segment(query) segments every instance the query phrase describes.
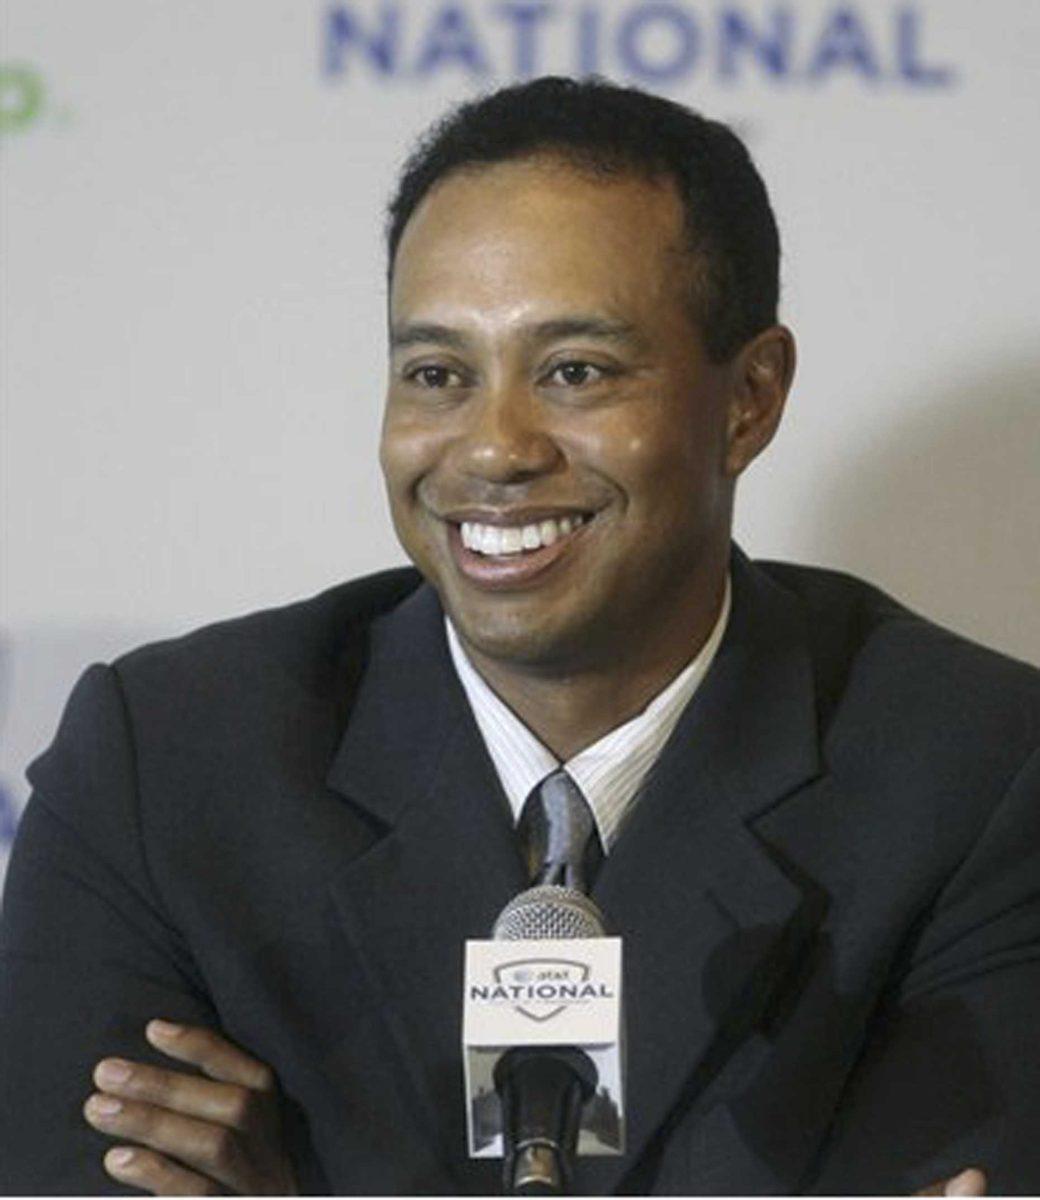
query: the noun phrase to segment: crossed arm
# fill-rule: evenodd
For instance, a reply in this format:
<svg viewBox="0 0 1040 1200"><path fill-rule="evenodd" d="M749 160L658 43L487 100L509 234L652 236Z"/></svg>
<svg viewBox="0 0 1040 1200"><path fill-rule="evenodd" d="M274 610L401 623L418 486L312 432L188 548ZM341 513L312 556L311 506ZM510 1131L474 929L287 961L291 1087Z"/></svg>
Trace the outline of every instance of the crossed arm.
<svg viewBox="0 0 1040 1200"><path fill-rule="evenodd" d="M149 1042L171 1058L200 1067L206 1078L119 1059L103 1059L96 1067L93 1078L99 1090L90 1097L84 1108L85 1117L96 1129L119 1140L104 1156L104 1169L116 1180L160 1196L240 1194L251 1195L297 1195L292 1166L280 1140L274 1075L269 1069L211 1030L154 1020L145 1029ZM917 1193L926 1196L984 1196L987 1190L984 1172L970 1167Z"/></svg>

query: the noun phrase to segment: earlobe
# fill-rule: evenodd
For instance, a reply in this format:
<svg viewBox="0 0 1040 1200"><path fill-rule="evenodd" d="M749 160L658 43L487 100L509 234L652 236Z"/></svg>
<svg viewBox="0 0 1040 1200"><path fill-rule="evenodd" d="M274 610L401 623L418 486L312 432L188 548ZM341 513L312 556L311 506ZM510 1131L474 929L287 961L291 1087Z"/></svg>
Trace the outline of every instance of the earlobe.
<svg viewBox="0 0 1040 1200"><path fill-rule="evenodd" d="M726 471L732 478L738 476L771 441L779 424L795 370L796 350L793 335L785 326L773 326L755 337L742 348L733 362L732 390L727 433Z"/></svg>

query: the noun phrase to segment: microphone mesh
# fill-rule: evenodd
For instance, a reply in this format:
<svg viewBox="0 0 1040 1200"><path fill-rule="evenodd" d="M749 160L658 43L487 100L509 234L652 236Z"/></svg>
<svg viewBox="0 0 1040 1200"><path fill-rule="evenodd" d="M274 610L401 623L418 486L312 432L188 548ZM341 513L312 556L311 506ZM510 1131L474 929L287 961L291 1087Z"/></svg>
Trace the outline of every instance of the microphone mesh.
<svg viewBox="0 0 1040 1200"><path fill-rule="evenodd" d="M595 904L583 892L557 885L543 885L531 888L519 894L508 903L497 918L492 933L493 939L508 940L527 940L589 938L605 936L606 931L603 916Z"/></svg>

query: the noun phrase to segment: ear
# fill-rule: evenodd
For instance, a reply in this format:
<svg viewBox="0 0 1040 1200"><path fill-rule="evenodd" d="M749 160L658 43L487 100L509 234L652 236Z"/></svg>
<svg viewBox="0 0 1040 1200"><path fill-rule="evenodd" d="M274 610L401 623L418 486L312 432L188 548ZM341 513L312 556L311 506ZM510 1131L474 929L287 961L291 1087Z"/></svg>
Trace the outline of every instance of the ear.
<svg viewBox="0 0 1040 1200"><path fill-rule="evenodd" d="M743 346L731 364L731 396L728 415L726 473L735 479L771 441L778 426L795 371L796 347L793 335L786 327L778 325L765 330Z"/></svg>

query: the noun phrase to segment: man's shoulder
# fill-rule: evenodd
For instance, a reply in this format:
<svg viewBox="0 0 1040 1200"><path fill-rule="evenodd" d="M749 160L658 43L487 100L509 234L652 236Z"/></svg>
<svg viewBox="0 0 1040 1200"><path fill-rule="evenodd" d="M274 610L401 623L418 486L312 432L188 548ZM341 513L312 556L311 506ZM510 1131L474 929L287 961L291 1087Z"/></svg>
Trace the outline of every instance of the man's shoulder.
<svg viewBox="0 0 1040 1200"><path fill-rule="evenodd" d="M179 683L204 693L208 683L246 688L289 680L308 688L351 668L351 660L361 656L369 625L398 606L422 584L422 577L412 568L395 568L344 582L311 597L209 624L180 636L147 644L119 657L112 666L130 689L177 687Z"/></svg>
<svg viewBox="0 0 1040 1200"><path fill-rule="evenodd" d="M947 719L954 724L1007 716L1020 730L1040 739L1040 668L979 643L917 613L874 584L839 570L767 560L754 563L775 583L796 597L804 618L805 634L823 696L830 694L834 702L850 699L850 695L873 695L892 713L917 709L919 717L929 711L933 720Z"/></svg>

